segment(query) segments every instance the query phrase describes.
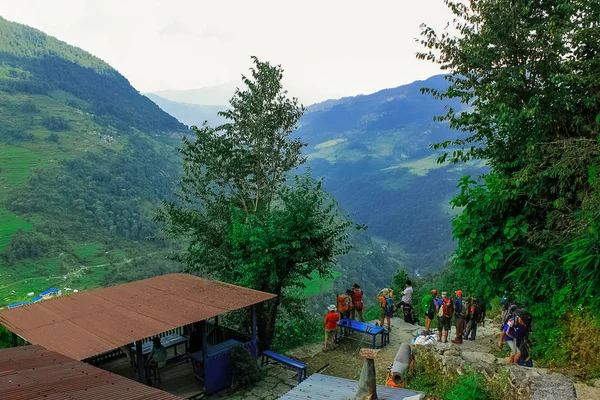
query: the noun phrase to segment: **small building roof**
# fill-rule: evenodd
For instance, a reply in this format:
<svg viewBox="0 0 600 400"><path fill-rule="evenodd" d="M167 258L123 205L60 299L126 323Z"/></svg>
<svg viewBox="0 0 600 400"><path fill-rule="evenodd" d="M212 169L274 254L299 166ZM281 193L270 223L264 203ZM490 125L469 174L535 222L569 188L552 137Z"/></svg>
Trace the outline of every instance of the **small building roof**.
<svg viewBox="0 0 600 400"><path fill-rule="evenodd" d="M25 302L18 302L10 304L9 303L7 307L10 309L11 308L19 307L21 306L30 304L30 302L28 301Z"/></svg>
<svg viewBox="0 0 600 400"><path fill-rule="evenodd" d="M279 400L304 400L309 399L332 400L345 400L354 398L358 387L358 382L353 380L332 376L317 374L312 374L305 380L286 394L279 398ZM425 393L416 391L377 385L378 400L419 400L425 397Z"/></svg>
<svg viewBox="0 0 600 400"><path fill-rule="evenodd" d="M56 293L60 292L60 290L56 288L50 288L40 293L40 295L44 296L45 295L52 293Z"/></svg>
<svg viewBox="0 0 600 400"><path fill-rule="evenodd" d="M78 360L82 360L150 336L268 300L276 295L197 277L187 274L168 274L161 276L111 287L54 298L22 307L0 311L0 323L9 330L33 344L39 344L48 349Z"/></svg>
<svg viewBox="0 0 600 400"><path fill-rule="evenodd" d="M160 390L150 387L90 365L50 351L38 345L34 345L0 350L0 399L45 400L86 400L95 399L118 400L176 400L180 398Z"/></svg>

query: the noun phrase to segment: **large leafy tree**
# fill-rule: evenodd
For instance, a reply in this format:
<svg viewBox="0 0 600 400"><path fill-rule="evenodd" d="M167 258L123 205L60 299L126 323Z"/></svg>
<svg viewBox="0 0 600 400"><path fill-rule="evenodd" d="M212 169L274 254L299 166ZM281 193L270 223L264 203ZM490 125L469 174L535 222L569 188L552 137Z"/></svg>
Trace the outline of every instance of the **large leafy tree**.
<svg viewBox="0 0 600 400"><path fill-rule="evenodd" d="M187 239L188 248L177 257L187 265L188 271L199 271L217 279L276 294L276 299L259 305L258 316L259 341L261 348L268 348L272 342L278 307L286 293L285 288L304 286L302 282L314 272L323 277L329 277L337 256L349 251L346 230L352 222L339 214L336 203L323 190L320 182L314 182L309 175L290 181L289 173L306 160L300 155L304 143L290 137L304 110L295 98L289 99L281 84L282 68L254 59L251 77L243 77L244 90L238 89L230 102L231 108L219 114L229 121L215 129L209 126L193 127L195 139L184 139L182 151L184 174L179 186L178 201L165 204L158 218L167 223L167 232L173 237Z"/></svg>
<svg viewBox="0 0 600 400"><path fill-rule="evenodd" d="M484 158L490 164L490 173L476 180L466 177L459 184L461 191L452 203L465 209L453 222L455 235L459 243L454 263L472 283L472 289L490 295L501 289L509 289L520 295L540 317L550 320L546 309L553 308L552 317L563 315L571 304L599 305L591 295L600 284L600 249L598 245L599 214L597 168L599 155L598 136L600 130L600 4L597 0L473 0L461 2L445 1L455 17L449 29L441 33L423 25L421 42L426 50L417 56L437 63L448 73L449 87L441 91L424 89L440 99L459 98L466 106L460 109L449 108L440 118L463 133L456 138L434 145L448 150L440 161L458 162Z"/></svg>

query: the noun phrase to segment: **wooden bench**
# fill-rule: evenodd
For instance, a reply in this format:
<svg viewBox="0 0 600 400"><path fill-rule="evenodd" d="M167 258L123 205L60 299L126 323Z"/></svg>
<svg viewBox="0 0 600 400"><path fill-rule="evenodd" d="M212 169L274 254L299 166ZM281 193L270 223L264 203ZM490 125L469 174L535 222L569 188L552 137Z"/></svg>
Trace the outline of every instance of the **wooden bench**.
<svg viewBox="0 0 600 400"><path fill-rule="evenodd" d="M269 350L267 350L262 353L262 363L268 364L268 360L269 358L281 363L298 371L298 383L300 384L307 376L307 366L299 362L284 356L273 352Z"/></svg>
<svg viewBox="0 0 600 400"><path fill-rule="evenodd" d="M187 361L188 351L188 338L182 336L177 334L169 334L171 335L161 337L161 343L166 349L173 348L174 350L174 356L167 359L166 363L170 364L180 360L181 358L185 358ZM153 341L149 341L142 344L142 352L145 359L151 352L153 348ZM130 354L132 367L134 370L137 369L137 360L135 356L136 352L136 345L130 347ZM177 349L177 345L185 344L185 350L184 354L178 354Z"/></svg>

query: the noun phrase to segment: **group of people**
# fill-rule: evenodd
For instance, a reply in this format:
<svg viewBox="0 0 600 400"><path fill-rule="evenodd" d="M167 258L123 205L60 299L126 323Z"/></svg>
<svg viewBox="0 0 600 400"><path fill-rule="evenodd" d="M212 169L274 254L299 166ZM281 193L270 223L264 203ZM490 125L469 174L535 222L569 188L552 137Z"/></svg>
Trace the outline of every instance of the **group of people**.
<svg viewBox="0 0 600 400"><path fill-rule="evenodd" d="M469 298L463 299L462 290L455 291L456 299L454 300L444 292L441 293L441 298L437 296L437 290L433 289L430 294L424 296L422 303L423 310L426 317L425 334L430 334L430 327L434 317L437 317L438 323L438 341L442 342L447 343L453 317L454 317L456 330L456 337L451 342L457 344L462 344L463 340L475 340L478 325L484 323L486 312L485 302L481 299Z"/></svg>
<svg viewBox="0 0 600 400"><path fill-rule="evenodd" d="M486 313L486 304L483 299L463 298L462 290L455 291L455 300L444 291L438 298L438 291L434 288L430 293L424 296L421 305L426 318L424 335L430 335L431 322L437 317L437 337L439 342L448 343L453 317L456 330L456 337L450 341L456 344L462 344L464 340L475 340L478 326L485 323ZM505 296L502 300L504 307L502 318L500 339L498 345L501 350L505 342L509 346L511 353L508 362L528 366L532 365L529 349L530 345L528 338L531 328L532 316L519 305L510 303ZM325 319L325 341L324 352L333 349L335 345L334 340L338 322L342 319L347 318L355 319L356 312L364 323L363 310L363 292L359 285L355 283L352 288L347 290L345 294L337 296L337 305L329 306ZM376 325L387 326L387 330L391 330L391 319L396 309L402 309L405 322L412 323L417 323L412 307L413 290L411 281L407 279L405 288L401 293L401 300L398 304L394 304L393 291L388 288L382 289L377 296L381 307L380 318Z"/></svg>
<svg viewBox="0 0 600 400"><path fill-rule="evenodd" d="M337 295L337 305L330 305L328 308L328 312L325 317L325 338L324 351L326 352L333 349L336 346L334 340L338 321L345 318L355 319L357 312L361 321L364 322L363 309L364 304L363 299L364 292L357 283L353 283L352 289L347 289L345 294Z"/></svg>
<svg viewBox="0 0 600 400"><path fill-rule="evenodd" d="M391 330L391 317L394 316L396 310L402 310L403 316L405 322L413 324L417 322L412 307L412 302L413 290L411 281L407 280L405 283L406 287L401 293L401 300L398 304L394 304L393 295L393 290L386 288L382 289L378 294L377 297L380 302L381 306L379 325L385 327L384 322L387 322L387 330Z"/></svg>

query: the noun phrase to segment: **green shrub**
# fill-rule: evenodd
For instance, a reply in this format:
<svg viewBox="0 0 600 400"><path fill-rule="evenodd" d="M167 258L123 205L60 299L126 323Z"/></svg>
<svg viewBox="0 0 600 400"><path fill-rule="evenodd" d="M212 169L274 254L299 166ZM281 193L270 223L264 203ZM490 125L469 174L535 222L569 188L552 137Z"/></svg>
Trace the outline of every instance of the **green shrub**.
<svg viewBox="0 0 600 400"><path fill-rule="evenodd" d="M240 345L236 346L233 346L230 353L232 362L231 365L232 373L236 382L240 387L245 388L253 385L260 381L264 377L264 372L258 365L257 361L247 349Z"/></svg>
<svg viewBox="0 0 600 400"><path fill-rule="evenodd" d="M299 310L293 313L288 312L287 309L279 309L272 346L274 351L281 352L309 343L313 343L324 340L324 322L322 318L303 310Z"/></svg>
<svg viewBox="0 0 600 400"><path fill-rule="evenodd" d="M467 367L466 373L455 378L453 382L451 390L448 392L444 398L448 400L490 400L490 395L486 385L486 381L483 375Z"/></svg>

